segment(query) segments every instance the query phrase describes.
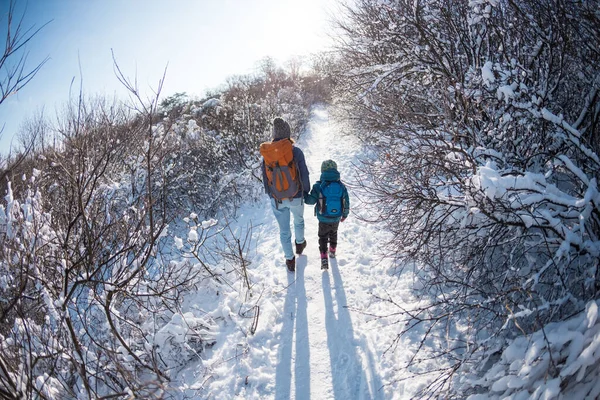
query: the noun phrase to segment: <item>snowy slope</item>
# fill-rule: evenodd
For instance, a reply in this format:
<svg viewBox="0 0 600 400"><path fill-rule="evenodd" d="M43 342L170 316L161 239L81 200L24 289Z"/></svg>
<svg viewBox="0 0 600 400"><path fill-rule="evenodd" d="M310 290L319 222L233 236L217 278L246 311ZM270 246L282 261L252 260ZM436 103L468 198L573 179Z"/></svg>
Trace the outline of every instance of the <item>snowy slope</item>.
<svg viewBox="0 0 600 400"><path fill-rule="evenodd" d="M391 295L397 301L411 301L409 289L412 277L407 272L399 279L387 272L393 267L375 257L376 245L386 238L376 225L368 225L358 221L359 203L350 190L351 216L339 227L338 260L332 260L328 273L320 270L317 236L317 222L312 206L306 206L305 213L307 247L303 255L297 258L296 274L287 272L279 241L277 224L270 209L266 195L262 203L248 204L240 210L234 229L241 235L251 226L253 242L248 256L251 262L249 269L252 297L247 299L244 291L238 286L226 292L199 293L187 301L191 310L199 305L216 321L220 321L221 330L214 347L205 353L202 360L189 365L180 372L172 387L180 385L182 398L249 399L407 399L426 383L423 378L400 381L401 373L395 369L410 356L410 343L398 342L397 352L387 351L400 329L393 319L379 316L399 311L385 302L376 301L374 294L384 297ZM337 162L343 181L352 181L353 162L360 154L359 143L343 135L340 127L330 120L325 109L315 109L307 131L296 144L305 152L312 185L319 177L321 161L330 158ZM256 332L251 335L250 330L256 309L260 310Z"/></svg>

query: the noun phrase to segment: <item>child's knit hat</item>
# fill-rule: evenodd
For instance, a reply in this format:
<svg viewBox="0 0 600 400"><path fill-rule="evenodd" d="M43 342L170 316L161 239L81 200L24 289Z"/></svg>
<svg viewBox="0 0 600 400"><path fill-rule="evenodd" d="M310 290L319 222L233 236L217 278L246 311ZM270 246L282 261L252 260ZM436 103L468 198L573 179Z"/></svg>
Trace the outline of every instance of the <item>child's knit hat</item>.
<svg viewBox="0 0 600 400"><path fill-rule="evenodd" d="M329 159L322 162L321 168L321 172L324 172L328 170L337 170L337 165L334 161Z"/></svg>

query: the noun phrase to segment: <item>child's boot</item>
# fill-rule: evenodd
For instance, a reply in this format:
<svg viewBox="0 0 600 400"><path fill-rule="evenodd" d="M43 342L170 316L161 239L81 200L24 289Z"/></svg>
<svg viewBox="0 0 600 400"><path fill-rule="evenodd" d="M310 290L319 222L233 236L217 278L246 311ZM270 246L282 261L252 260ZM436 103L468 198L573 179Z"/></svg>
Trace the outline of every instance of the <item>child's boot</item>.
<svg viewBox="0 0 600 400"><path fill-rule="evenodd" d="M329 249L329 258L335 258L336 256L336 248L330 246Z"/></svg>
<svg viewBox="0 0 600 400"><path fill-rule="evenodd" d="M328 262L327 253L325 252L323 253L321 253L321 269L324 270L328 269Z"/></svg>

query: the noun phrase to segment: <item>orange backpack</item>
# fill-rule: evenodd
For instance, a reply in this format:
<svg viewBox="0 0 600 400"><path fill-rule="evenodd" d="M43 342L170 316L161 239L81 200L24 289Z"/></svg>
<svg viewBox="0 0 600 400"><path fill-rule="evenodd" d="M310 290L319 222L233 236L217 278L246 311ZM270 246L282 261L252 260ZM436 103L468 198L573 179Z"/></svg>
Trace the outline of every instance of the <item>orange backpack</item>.
<svg viewBox="0 0 600 400"><path fill-rule="evenodd" d="M293 149L291 140L284 139L274 142L265 142L260 145L260 152L264 159L267 179L267 185L272 196L277 200L290 199L294 197L298 192L300 188L299 176L296 163L293 159Z"/></svg>

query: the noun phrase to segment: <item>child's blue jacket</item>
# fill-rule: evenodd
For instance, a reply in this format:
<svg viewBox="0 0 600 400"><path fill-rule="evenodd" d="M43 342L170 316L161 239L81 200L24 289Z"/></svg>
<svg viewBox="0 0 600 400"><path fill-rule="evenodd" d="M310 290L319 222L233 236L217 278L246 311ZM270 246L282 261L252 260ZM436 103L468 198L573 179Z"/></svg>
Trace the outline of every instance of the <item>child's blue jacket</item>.
<svg viewBox="0 0 600 400"><path fill-rule="evenodd" d="M334 169L329 169L321 173L320 180L313 185L311 191L304 196L305 203L310 205L315 204L315 210L317 217L320 222L331 223L339 222L341 218L345 218L349 215L350 205L348 193L346 187L342 184L343 189L342 200L343 205L342 216L343 217L328 217L321 215L318 209L318 202L321 192L321 183L331 181L340 181L340 173Z"/></svg>

